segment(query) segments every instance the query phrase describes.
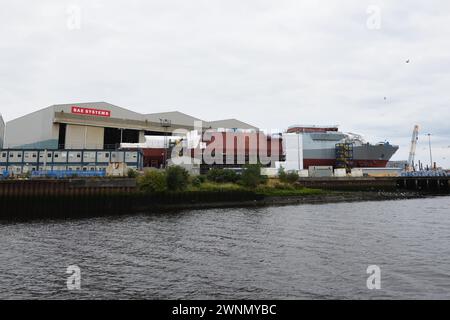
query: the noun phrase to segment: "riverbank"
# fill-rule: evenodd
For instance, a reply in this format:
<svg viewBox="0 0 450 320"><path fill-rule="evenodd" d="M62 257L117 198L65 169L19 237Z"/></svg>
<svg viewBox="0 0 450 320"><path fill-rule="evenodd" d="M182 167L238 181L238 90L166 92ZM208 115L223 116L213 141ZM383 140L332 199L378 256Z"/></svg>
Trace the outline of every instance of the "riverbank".
<svg viewBox="0 0 450 320"><path fill-rule="evenodd" d="M24 198L13 197L0 197L0 220L20 220L82 218L147 213L167 213L188 210L196 210L220 208L239 208L262 207L296 205L303 204L316 204L394 200L425 198L439 195L435 194L412 192L396 192L350 191L340 192L326 191L307 193L300 195L266 196L252 192L233 191L235 192L190 192L151 194L135 193L95 194L85 195L77 194L53 196L46 196L30 195Z"/></svg>
<svg viewBox="0 0 450 320"><path fill-rule="evenodd" d="M183 190L172 191L166 190L160 191L142 190L136 179L85 179L0 181L0 220L19 220L50 218L92 217L106 215L120 215L147 212L164 212L176 210L220 208L277 206L300 204L312 204L390 200L421 198L443 194L450 194L447 189L441 188L441 192L429 192L432 189L416 191L393 187L395 180L372 181L362 180L336 181L333 187L321 180L313 186L323 186L323 189L307 187L298 183L281 183L275 180L269 181L251 188L235 183L218 183L207 181L191 183Z"/></svg>
<svg viewBox="0 0 450 320"><path fill-rule="evenodd" d="M331 203L354 202L398 200L417 199L444 196L448 196L448 194L437 194L413 192L391 192L357 191L335 192L330 191L307 195L273 196L268 196L253 200L237 201L209 202L200 203L195 202L180 204L165 204L157 205L152 209L157 209L162 211L167 210L191 210L202 209L252 207L281 206L303 204L324 204ZM144 212L149 208L141 207L139 211Z"/></svg>

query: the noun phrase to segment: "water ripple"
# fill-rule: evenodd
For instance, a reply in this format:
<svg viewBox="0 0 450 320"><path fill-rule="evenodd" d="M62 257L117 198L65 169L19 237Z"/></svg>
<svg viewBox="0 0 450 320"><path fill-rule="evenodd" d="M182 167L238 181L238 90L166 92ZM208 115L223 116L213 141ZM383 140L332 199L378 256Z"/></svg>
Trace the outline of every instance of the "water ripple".
<svg viewBox="0 0 450 320"><path fill-rule="evenodd" d="M112 299L163 299L167 298L198 299L218 298L223 299L328 299L421 298L450 299L450 197L428 199L258 208L202 210L177 213L150 213L121 217L0 224L0 299ZM78 265L82 271L82 287L80 291L67 291L65 269L70 265ZM369 291L366 287L366 267L373 264L380 266L382 274L382 290Z"/></svg>

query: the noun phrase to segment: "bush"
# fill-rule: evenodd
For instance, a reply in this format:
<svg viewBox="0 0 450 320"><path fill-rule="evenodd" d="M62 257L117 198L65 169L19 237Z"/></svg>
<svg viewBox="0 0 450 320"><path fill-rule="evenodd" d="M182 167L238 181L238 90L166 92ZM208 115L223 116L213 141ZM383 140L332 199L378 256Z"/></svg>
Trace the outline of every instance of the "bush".
<svg viewBox="0 0 450 320"><path fill-rule="evenodd" d="M192 178L191 184L195 187L200 187L201 185L204 181L205 180L203 176L196 176Z"/></svg>
<svg viewBox="0 0 450 320"><path fill-rule="evenodd" d="M222 169L214 168L210 170L209 170L207 174L207 179L210 181L220 183L234 183L238 181L239 180L239 176L238 175L235 171L227 169Z"/></svg>
<svg viewBox="0 0 450 320"><path fill-rule="evenodd" d="M288 183L293 184L298 181L299 177L298 173L294 171L290 171L286 173L283 167L281 167L278 172L278 176L280 181L284 183Z"/></svg>
<svg viewBox="0 0 450 320"><path fill-rule="evenodd" d="M147 171L144 175L139 177L138 180L138 186L141 191L148 192L161 192L166 190L166 178L164 173L159 171L153 170L149 170L151 171Z"/></svg>
<svg viewBox="0 0 450 320"><path fill-rule="evenodd" d="M130 168L129 170L128 168L127 174L128 178L137 178L138 176L138 172L135 170Z"/></svg>
<svg viewBox="0 0 450 320"><path fill-rule="evenodd" d="M169 191L180 191L186 189L187 186L189 181L189 175L188 171L183 168L179 166L173 166L166 169L166 185Z"/></svg>
<svg viewBox="0 0 450 320"><path fill-rule="evenodd" d="M267 177L261 175L261 169L260 165L247 165L242 173L241 178L241 182L245 187L254 188L261 184L266 183L267 181Z"/></svg>
<svg viewBox="0 0 450 320"><path fill-rule="evenodd" d="M293 171L288 173L286 178L288 183L294 184L295 183L299 180L299 176L297 172Z"/></svg>
<svg viewBox="0 0 450 320"><path fill-rule="evenodd" d="M278 171L278 177L281 182L286 182L287 178L286 179L287 175L287 174L284 168L282 167L280 167Z"/></svg>

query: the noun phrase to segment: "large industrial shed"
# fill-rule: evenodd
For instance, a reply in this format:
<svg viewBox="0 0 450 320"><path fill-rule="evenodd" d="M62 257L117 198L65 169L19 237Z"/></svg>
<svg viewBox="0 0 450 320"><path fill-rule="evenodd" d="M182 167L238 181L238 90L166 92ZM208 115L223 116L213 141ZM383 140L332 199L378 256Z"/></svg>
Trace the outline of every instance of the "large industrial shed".
<svg viewBox="0 0 450 320"><path fill-rule="evenodd" d="M178 112L170 112L147 114L141 114L104 102L96 102L92 103L63 104L51 106L8 122L6 126L6 139L3 148L30 149L101 149L112 150L117 149L120 143L145 143L145 135L170 135L173 130L179 129L194 130L194 122L203 120ZM203 122L204 128L217 127L216 122ZM247 129L256 127L245 124ZM167 122L161 124L161 120Z"/></svg>
<svg viewBox="0 0 450 320"><path fill-rule="evenodd" d="M4 147L11 148L34 149L104 149L106 145L112 144L116 142L118 134L123 133L124 138L139 142L139 126L136 122L140 122L139 114L124 109L104 102L90 103L55 105L40 110L8 122L6 126L6 139Z"/></svg>
<svg viewBox="0 0 450 320"><path fill-rule="evenodd" d="M81 164L82 170L103 169L107 165L96 156L94 162L85 158L91 151L98 155L103 155L102 151L114 151L120 149L121 144L141 144L146 145L146 136L171 136L175 130L180 129L190 131L196 129L201 122L203 130L212 129L219 130L223 129L235 131L239 130L255 132L260 130L247 123L234 119L221 120L209 122L177 111L169 112L142 114L105 102L91 102L53 105L8 122L5 126L0 116L0 149L3 149L0 158L0 169L10 168L15 165L18 172L26 169L35 170L50 167L54 170L59 167L59 163L51 161L54 157L43 162L37 161L26 161L26 156L35 153L36 157L51 153L51 149L61 153L61 159L68 155L65 165L67 169L77 169ZM126 162L130 166L139 168L142 161L145 166L163 166L170 148L166 147L142 147L143 159L138 157ZM81 159L81 163L73 163L69 161L71 153L67 151L76 151L78 156L76 160ZM13 162L15 156L22 157Z"/></svg>
<svg viewBox="0 0 450 320"><path fill-rule="evenodd" d="M4 141L4 134L5 124L1 114L0 115L0 149L4 148L3 147Z"/></svg>

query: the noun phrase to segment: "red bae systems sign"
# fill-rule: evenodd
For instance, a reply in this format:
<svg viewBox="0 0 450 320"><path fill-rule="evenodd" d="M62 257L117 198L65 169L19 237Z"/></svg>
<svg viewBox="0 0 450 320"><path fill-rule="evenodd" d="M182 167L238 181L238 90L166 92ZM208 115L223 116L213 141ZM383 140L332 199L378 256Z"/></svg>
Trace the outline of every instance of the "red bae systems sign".
<svg viewBox="0 0 450 320"><path fill-rule="evenodd" d="M107 110L96 109L90 108L83 108L75 106L72 106L72 113L75 114L79 114L95 116L102 117L110 117L111 115L111 111Z"/></svg>

